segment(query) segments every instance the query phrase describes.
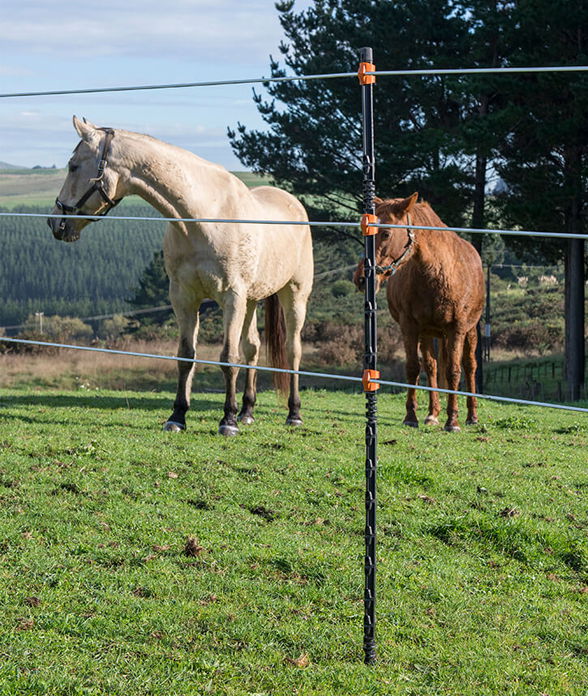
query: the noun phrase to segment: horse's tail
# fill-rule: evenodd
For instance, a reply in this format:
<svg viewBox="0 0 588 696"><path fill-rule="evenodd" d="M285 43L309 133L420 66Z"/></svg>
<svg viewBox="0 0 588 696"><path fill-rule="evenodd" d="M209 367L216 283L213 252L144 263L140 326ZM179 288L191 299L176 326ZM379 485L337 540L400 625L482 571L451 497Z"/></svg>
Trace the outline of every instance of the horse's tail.
<svg viewBox="0 0 588 696"><path fill-rule="evenodd" d="M265 327L264 336L269 363L272 367L282 369L288 369L289 367L286 350L286 325L283 310L277 294L274 294L265 299ZM279 393L284 394L288 394L290 378L288 373L276 372L273 376L274 386Z"/></svg>
<svg viewBox="0 0 588 696"><path fill-rule="evenodd" d="M438 384L441 389L447 389L448 385L446 373L447 365L447 341L445 337L441 337L438 341L437 373Z"/></svg>

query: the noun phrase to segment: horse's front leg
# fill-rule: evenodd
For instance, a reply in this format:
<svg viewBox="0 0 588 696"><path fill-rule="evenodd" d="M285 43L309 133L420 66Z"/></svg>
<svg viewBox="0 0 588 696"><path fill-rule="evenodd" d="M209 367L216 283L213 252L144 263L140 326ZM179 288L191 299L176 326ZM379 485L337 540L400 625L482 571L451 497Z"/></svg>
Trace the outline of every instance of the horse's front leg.
<svg viewBox="0 0 588 696"><path fill-rule="evenodd" d="M245 317L247 304L245 298L232 293L225 301L224 312L224 343L220 358L220 362L239 363L239 343ZM230 436L238 434L237 415L236 386L239 368L230 366L223 366L222 368L225 378L226 397L224 407L224 415L219 424L219 434Z"/></svg>
<svg viewBox="0 0 588 696"><path fill-rule="evenodd" d="M199 312L200 300L190 302L177 285L170 283L170 296L180 331L180 338L178 350L178 357L193 360L195 356L195 349L199 323ZM190 405L190 394L195 364L181 359L178 363L178 384L176 398L173 405L173 411L164 426L164 431L177 432L186 429L185 417Z"/></svg>
<svg viewBox="0 0 588 696"><path fill-rule="evenodd" d="M421 348L424 367L427 375L428 385L431 389L429 392L429 411L425 421L425 425L439 425L438 417L440 410L439 394L436 390L438 386L437 375L437 362L434 351L433 338L426 337L421 340Z"/></svg>
<svg viewBox="0 0 588 696"><path fill-rule="evenodd" d="M406 356L406 373L408 385L417 385L419 381L420 371L420 364L418 352L418 331L417 327L411 324L403 324L401 327ZM413 427L418 427L416 389L412 388L407 389L406 410L406 416L402 424Z"/></svg>
<svg viewBox="0 0 588 696"><path fill-rule="evenodd" d="M246 364L252 366L257 365L260 347L261 342L257 328L256 313L257 302L252 300L247 303L247 309L243 327L243 335L241 344ZM246 372L246 379L241 411L239 412L238 421L245 425L250 424L254 422L253 411L256 401L256 385L257 371L249 368Z"/></svg>
<svg viewBox="0 0 588 696"><path fill-rule="evenodd" d="M461 368L465 336L463 332L456 331L449 334L447 338L447 363L446 370L448 386L448 390L458 391L461 375ZM454 393L448 394L447 409L447 419L444 429L449 432L459 432L460 428L458 422L458 396Z"/></svg>

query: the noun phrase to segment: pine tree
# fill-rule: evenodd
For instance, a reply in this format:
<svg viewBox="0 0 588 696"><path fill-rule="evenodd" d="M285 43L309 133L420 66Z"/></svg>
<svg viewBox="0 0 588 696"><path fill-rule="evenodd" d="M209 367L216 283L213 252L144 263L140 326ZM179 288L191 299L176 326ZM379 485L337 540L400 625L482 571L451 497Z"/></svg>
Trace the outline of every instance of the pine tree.
<svg viewBox="0 0 588 696"><path fill-rule="evenodd" d="M510 127L508 135L499 146L500 161L496 167L509 188L503 199L503 214L506 222L528 228L557 233L585 234L588 194L588 73L550 73L525 75L504 84L502 90L509 102ZM588 7L583 0L518 0L512 12L512 24L508 27L512 65L586 65L588 61ZM585 376L584 319L585 245L583 239L564 239L536 238L532 244L514 238L510 243L522 257L552 261L564 258L566 275L565 317L566 321L566 368L570 399L578 399Z"/></svg>
<svg viewBox="0 0 588 696"><path fill-rule="evenodd" d="M163 258L163 253L161 250L155 252L151 261L145 269L139 281L139 285L133 297L128 300L129 303L138 309L149 308L153 308L165 305L169 305L169 282L165 270ZM173 314L171 310L153 313L153 315L148 315L141 319L141 323L146 324L162 324Z"/></svg>
<svg viewBox="0 0 588 696"><path fill-rule="evenodd" d="M403 195L419 190L448 224L483 227L492 222L486 198L489 171L500 174L510 190L501 207L502 223L533 229L576 233L584 231L588 180L588 74L580 73L564 75L546 74L488 76L379 78L375 106L378 195ZM293 0L276 4L286 39L280 48L285 67L271 59L271 76L353 71L359 46L372 45L378 69L533 66L587 64L588 6L581 0L447 0L388 2L365 0L316 0L308 9L296 13ZM357 212L360 200L360 96L344 79L301 82L266 83L267 99L254 92L255 103L268 128L264 131L239 127L228 131L234 150L244 164L272 176L276 182L300 196L315 218L333 219ZM583 378L583 280L584 246L582 239L562 243L506 237L506 245L538 262L566 257L566 357L572 398L577 398ZM481 237L473 240L480 250Z"/></svg>
<svg viewBox="0 0 588 696"><path fill-rule="evenodd" d="M228 131L235 152L246 166L272 175L274 180L300 197L316 218L335 219L354 217L358 212L361 193L361 161L360 92L345 79L298 82L267 83L268 100L254 91L256 105L269 130L249 130L239 123L237 129ZM279 47L288 73L305 74L354 71L358 65L358 46L372 45L378 67L453 67L459 60L467 34L467 23L449 0L407 0L401 3L364 0L317 0L307 9L297 13L291 0L276 4L287 41ZM458 161L460 152L456 147L456 134L460 121L460 96L452 91L452 81L441 77L424 77L408 80L394 77L381 81L376 92L376 122L379 195L403 195L418 190L450 222L460 225L467 198L468 177ZM279 61L271 59L271 76L283 76L287 72Z"/></svg>

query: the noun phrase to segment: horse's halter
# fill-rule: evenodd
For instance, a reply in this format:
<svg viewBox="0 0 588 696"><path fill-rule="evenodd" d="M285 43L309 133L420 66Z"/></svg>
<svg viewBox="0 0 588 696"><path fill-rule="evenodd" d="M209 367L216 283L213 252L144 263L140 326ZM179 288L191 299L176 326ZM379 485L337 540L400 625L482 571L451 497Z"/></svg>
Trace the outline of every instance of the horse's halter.
<svg viewBox="0 0 588 696"><path fill-rule="evenodd" d="M415 239L414 231L409 227L407 230L407 234L408 238L401 255L390 264L381 266L376 264L375 269L376 273L389 277L393 276L398 270L406 259L407 256L412 252ZM407 225L412 225L410 214L407 212Z"/></svg>
<svg viewBox="0 0 588 696"><path fill-rule="evenodd" d="M97 191L105 203L107 203L107 207L102 213L96 213L96 217L91 221L96 221L100 218L108 214L123 198L113 199L109 197L104 187L103 177L107 162L107 156L109 147L114 135L114 130L110 128L100 128L105 134L100 153L100 157L97 174L95 178L89 180L94 183L80 198L73 206L69 206L60 201L57 196L55 203L58 209L66 215L70 215L85 214L82 207L87 200ZM59 230L65 230L65 218L61 218L59 226Z"/></svg>

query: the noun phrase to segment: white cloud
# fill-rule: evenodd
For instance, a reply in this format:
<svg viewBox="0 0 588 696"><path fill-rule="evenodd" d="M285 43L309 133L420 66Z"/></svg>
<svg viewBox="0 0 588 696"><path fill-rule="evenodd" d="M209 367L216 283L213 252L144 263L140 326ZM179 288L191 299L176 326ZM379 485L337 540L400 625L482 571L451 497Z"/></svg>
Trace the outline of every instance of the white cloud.
<svg viewBox="0 0 588 696"><path fill-rule="evenodd" d="M3 93L127 85L253 78L269 73L268 59L283 36L273 0L126 0L102 0L98 3L61 0L4 0L1 11L5 21L0 24L0 41L4 49L0 71ZM23 165L64 165L77 139L71 125L71 115L85 116L97 124L145 132L194 151L204 157L233 168L238 165L228 143L226 128L239 122L258 128L262 121L251 99L251 86L243 86L72 96L5 99L0 114L0 159ZM296 0L296 9L307 7L311 0Z"/></svg>
<svg viewBox="0 0 588 696"><path fill-rule="evenodd" d="M50 167L53 163L63 168L78 140L71 123L71 116L49 115L37 112L15 112L11 114L0 114L0 132L2 136L2 143L0 149L0 159L21 166L29 167L39 164ZM119 123L109 122L109 125L152 135L157 138L192 151L206 159L222 164L231 169L242 168L230 150L224 127L195 124L176 119L162 120L157 117L149 119L140 119L136 118Z"/></svg>
<svg viewBox="0 0 588 696"><path fill-rule="evenodd" d="M264 59L274 49L282 36L273 0L240 1L236 0L181 0L170 3L162 3L157 0L131 0L125 4L108 0L98 3L74 3L64 0L16 2L9 0L4 5L4 16L10 16L10 21L0 24L0 40L9 51L17 47L39 54L73 58L92 56L98 59L103 56L182 56L188 60L208 59L212 65L215 61Z"/></svg>

